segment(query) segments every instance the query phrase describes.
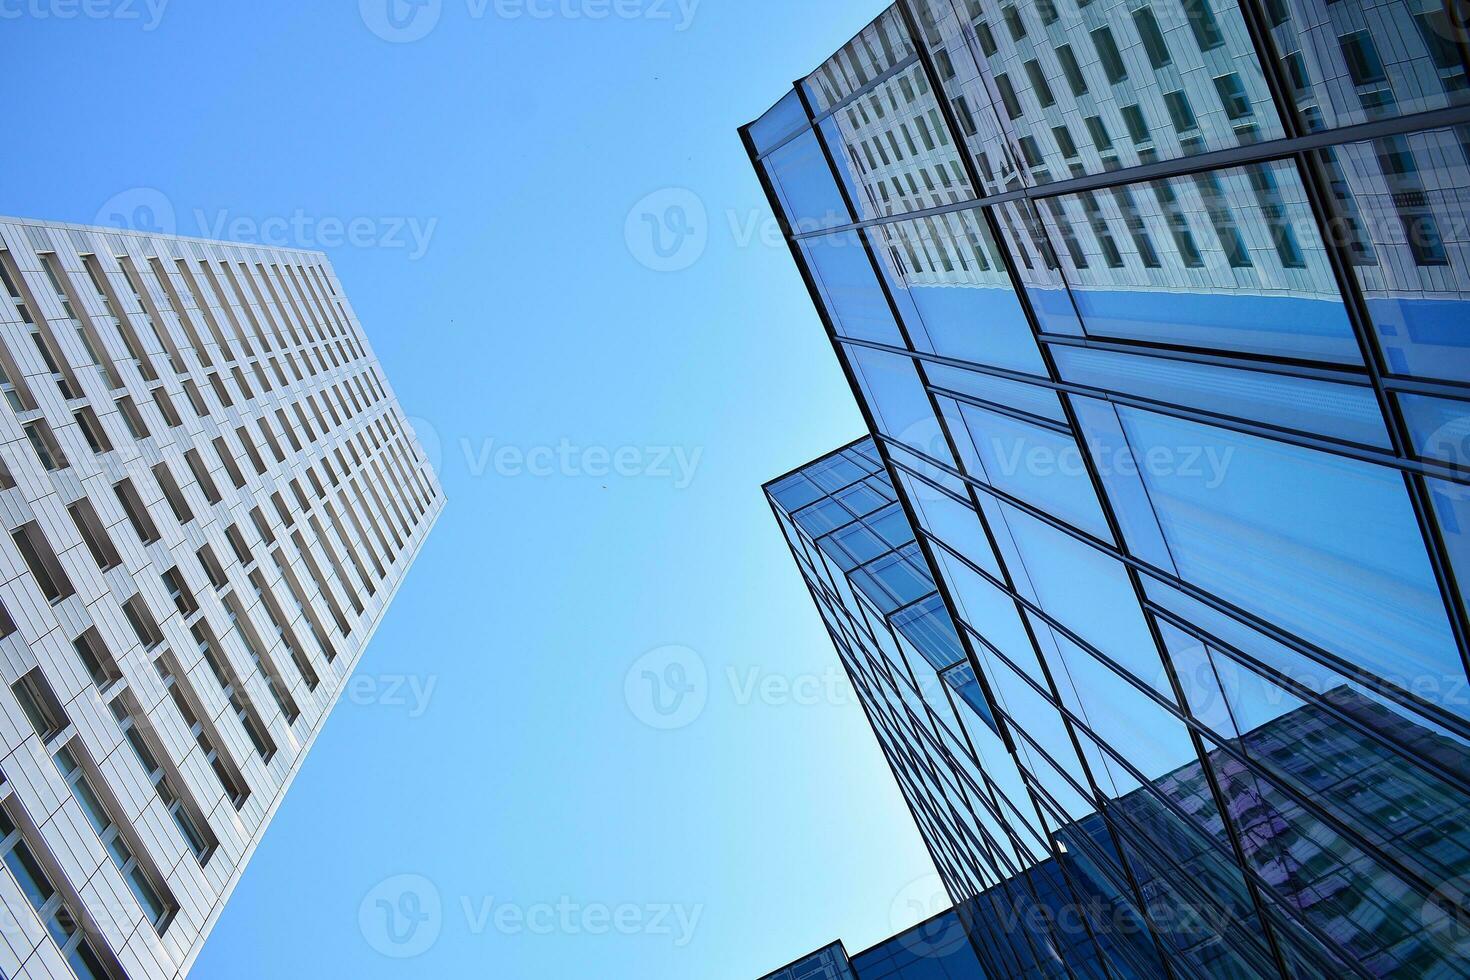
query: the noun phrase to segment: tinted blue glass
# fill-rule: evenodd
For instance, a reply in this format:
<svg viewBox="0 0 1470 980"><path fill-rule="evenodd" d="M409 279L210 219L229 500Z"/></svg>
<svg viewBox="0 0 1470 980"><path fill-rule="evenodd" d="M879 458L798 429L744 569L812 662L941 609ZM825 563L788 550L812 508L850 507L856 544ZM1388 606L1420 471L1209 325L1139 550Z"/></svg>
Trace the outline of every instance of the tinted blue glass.
<svg viewBox="0 0 1470 980"><path fill-rule="evenodd" d="M853 219L835 182L815 133L808 131L775 150L761 162L782 202L784 214L789 224L798 232L834 227L850 223Z"/></svg>
<svg viewBox="0 0 1470 980"><path fill-rule="evenodd" d="M906 346L869 259L856 232L843 233L801 240L800 246L808 261L838 335L880 342L896 346Z"/></svg>
<svg viewBox="0 0 1470 980"><path fill-rule="evenodd" d="M1062 625L1092 644L1144 683L1167 695L1170 688L1131 584L1121 564L1101 551L1006 505L1006 523L1022 557L1023 568L1012 571L1017 578L1025 577L1035 591L1039 605Z"/></svg>
<svg viewBox="0 0 1470 980"><path fill-rule="evenodd" d="M1420 455L1441 460L1464 467L1470 467L1470 402L1428 396L1400 394L1398 400L1412 437L1415 449Z"/></svg>
<svg viewBox="0 0 1470 980"><path fill-rule="evenodd" d="M1196 347L1249 351L1293 357L1361 363L1361 351L1346 314L1332 268L1319 236L1298 236L1295 228L1315 229L1315 219L1297 171L1291 163L1273 163L1119 187L1115 201L1134 245L1117 262L1106 262L1077 245L1077 231L1088 220L1087 196L1060 196L1057 211L1042 209L1074 303L1089 335L1161 342ZM1110 241L1123 242L1122 236L1109 231Z"/></svg>
<svg viewBox="0 0 1470 980"><path fill-rule="evenodd" d="M914 646L935 670L942 670L965 658L964 652L942 599L936 594L892 616L892 623Z"/></svg>
<svg viewBox="0 0 1470 980"><path fill-rule="evenodd" d="M1065 418L1057 394L1052 389L935 363L925 365L930 386L938 387L1062 422Z"/></svg>
<svg viewBox="0 0 1470 980"><path fill-rule="evenodd" d="M865 483L837 492L837 499L857 516L863 516L885 505L890 499L876 491Z"/></svg>
<svg viewBox="0 0 1470 980"><path fill-rule="evenodd" d="M1470 486L1437 479L1427 479L1427 483L1439 528L1454 567L1456 581L1463 600L1470 608Z"/></svg>
<svg viewBox="0 0 1470 980"><path fill-rule="evenodd" d="M850 345L844 348L848 354L855 374L875 415L881 432L944 463L952 462L948 447L926 390L922 384L911 357Z"/></svg>
<svg viewBox="0 0 1470 980"><path fill-rule="evenodd" d="M904 313L916 345L933 353L1038 374L1046 373L1032 331L1019 302L1001 256L979 211L965 211L918 221L902 221L879 226L869 231L877 255L886 267L888 280L906 290L912 308Z"/></svg>
<svg viewBox="0 0 1470 980"><path fill-rule="evenodd" d="M770 487L770 494L788 513L807 505L823 496L823 492L802 475L798 473L786 478Z"/></svg>
<svg viewBox="0 0 1470 980"><path fill-rule="evenodd" d="M1129 552L1163 568L1172 568L1172 562L1146 489L1138 473L1138 464L1111 403L1073 395L1071 399L1085 441L1125 538Z"/></svg>
<svg viewBox="0 0 1470 980"><path fill-rule="evenodd" d="M803 471L805 476L829 493L850 485L864 478L868 470L839 454Z"/></svg>
<svg viewBox="0 0 1470 980"><path fill-rule="evenodd" d="M1118 409L1137 459L1157 450L1156 461L1140 468L1180 575L1306 639L1386 677L1412 677L1421 682L1464 674L1421 537L1400 474L1372 465L1129 408ZM1190 450L1198 453L1194 467L1183 465Z"/></svg>
<svg viewBox="0 0 1470 980"><path fill-rule="evenodd" d="M974 476L1043 510L1056 515L1099 538L1112 539L1076 441L1068 435L967 404L958 405L965 427L964 432L954 432L957 441L968 437L974 448L982 470Z"/></svg>
<svg viewBox="0 0 1470 980"><path fill-rule="evenodd" d="M855 524L833 533L830 538L842 551L851 557L852 561L843 567L850 569L853 565L865 563L892 549L889 545L861 524Z"/></svg>
<svg viewBox="0 0 1470 980"><path fill-rule="evenodd" d="M832 499L824 499L793 515L798 524L809 534L816 537L852 521L852 516Z"/></svg>
<svg viewBox="0 0 1470 980"><path fill-rule="evenodd" d="M985 723L989 727L998 734L998 729L989 705L985 698L972 667L967 663L962 663L945 672L944 679L960 697Z"/></svg>
<svg viewBox="0 0 1470 980"><path fill-rule="evenodd" d="M1391 443L1372 389L1268 373L1240 370L1167 358L1057 345L1051 350L1065 380L1244 419L1385 448Z"/></svg>
<svg viewBox="0 0 1470 980"><path fill-rule="evenodd" d="M763 153L793 133L807 125L808 117L798 94L793 90L748 127L749 136L758 153Z"/></svg>
<svg viewBox="0 0 1470 980"><path fill-rule="evenodd" d="M970 507L920 479L904 476L910 500L916 509L920 523L929 534L939 539L947 546L997 577L1001 576L1000 568L975 511Z"/></svg>
<svg viewBox="0 0 1470 980"><path fill-rule="evenodd" d="M900 505L894 504L887 509L866 519L865 524L885 540L894 549L914 541L913 529Z"/></svg>

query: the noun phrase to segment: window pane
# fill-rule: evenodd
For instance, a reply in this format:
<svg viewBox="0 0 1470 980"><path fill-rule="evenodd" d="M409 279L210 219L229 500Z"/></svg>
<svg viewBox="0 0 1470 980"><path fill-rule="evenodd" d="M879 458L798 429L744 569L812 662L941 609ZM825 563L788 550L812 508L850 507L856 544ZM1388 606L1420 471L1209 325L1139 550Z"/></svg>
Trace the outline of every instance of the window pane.
<svg viewBox="0 0 1470 980"><path fill-rule="evenodd" d="M1465 330L1470 284L1467 269L1466 195L1470 182L1465 156L1470 147L1470 130L1435 130L1337 147L1323 156L1338 211L1340 235L1365 296L1373 323L1391 372L1465 381L1470 379L1470 331Z"/></svg>
<svg viewBox="0 0 1470 980"><path fill-rule="evenodd" d="M880 342L896 346L906 346L861 237L855 232L844 233L801 240L800 246L810 266L835 330L839 335Z"/></svg>
<svg viewBox="0 0 1470 980"><path fill-rule="evenodd" d="M1368 388L1149 356L1056 345L1052 353L1064 378L1083 384L1310 433L1317 433L1388 449L1390 442L1375 396Z"/></svg>
<svg viewBox="0 0 1470 980"><path fill-rule="evenodd" d="M1164 180L1121 187L1101 216L1087 217L1080 196L1060 197L1063 215L1072 221L1071 233L1057 215L1043 210L1053 242L1063 242L1069 234L1081 235L1081 259L1074 250L1056 249L1086 331L1090 335L1355 363L1362 359L1328 260L1318 241L1299 240L1296 229L1316 227L1296 167L1286 162L1219 171L1199 177ZM1109 267L1095 242L1099 236L1081 231L1095 226L1106 230L1122 252L1122 267Z"/></svg>
<svg viewBox="0 0 1470 980"><path fill-rule="evenodd" d="M874 249L887 268L890 282L904 291L907 301L904 317L915 344L921 349L939 354L1041 375L1046 374L1032 332L1013 289L1013 284L980 211L968 211L922 219L891 223L871 230Z"/></svg>
<svg viewBox="0 0 1470 980"><path fill-rule="evenodd" d="M1377 0L1333 4L1324 8L1320 0L1274 0L1273 5L1273 37L1295 87L1294 97L1311 129L1329 128L1463 104L1467 96L1464 62L1451 54L1457 32L1438 3L1388 2Z"/></svg>
<svg viewBox="0 0 1470 980"><path fill-rule="evenodd" d="M1401 475L1385 468L1129 408L1118 409L1137 458L1144 461L1151 447L1193 445L1213 452L1221 465L1214 478L1179 467L1145 465L1140 468L1180 575L1318 645L1386 678L1422 684L1465 675Z"/></svg>

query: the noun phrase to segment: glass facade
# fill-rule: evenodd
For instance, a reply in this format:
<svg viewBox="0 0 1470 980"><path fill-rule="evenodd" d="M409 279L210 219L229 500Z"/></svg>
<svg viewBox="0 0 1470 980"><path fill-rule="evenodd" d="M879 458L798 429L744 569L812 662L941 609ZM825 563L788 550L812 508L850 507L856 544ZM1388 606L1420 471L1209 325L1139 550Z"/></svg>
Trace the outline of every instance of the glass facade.
<svg viewBox="0 0 1470 980"><path fill-rule="evenodd" d="M1441 0L907 0L892 7L743 134L873 435L766 488L987 976L1469 977L1470 704L1465 583L1470 582L1470 106L1464 28Z"/></svg>

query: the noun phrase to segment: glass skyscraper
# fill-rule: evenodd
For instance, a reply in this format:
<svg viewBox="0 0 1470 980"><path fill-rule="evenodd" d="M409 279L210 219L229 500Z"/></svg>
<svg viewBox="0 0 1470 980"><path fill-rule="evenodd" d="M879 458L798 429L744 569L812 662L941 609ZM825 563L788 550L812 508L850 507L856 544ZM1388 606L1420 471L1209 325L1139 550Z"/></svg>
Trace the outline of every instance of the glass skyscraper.
<svg viewBox="0 0 1470 980"><path fill-rule="evenodd" d="M768 492L953 900L982 976L1470 976L1470 699L1465 588L1470 584L1470 231L1470 113L1466 38L1451 6L1435 0L1038 0L908 0L892 7L742 133L874 436L769 485Z"/></svg>

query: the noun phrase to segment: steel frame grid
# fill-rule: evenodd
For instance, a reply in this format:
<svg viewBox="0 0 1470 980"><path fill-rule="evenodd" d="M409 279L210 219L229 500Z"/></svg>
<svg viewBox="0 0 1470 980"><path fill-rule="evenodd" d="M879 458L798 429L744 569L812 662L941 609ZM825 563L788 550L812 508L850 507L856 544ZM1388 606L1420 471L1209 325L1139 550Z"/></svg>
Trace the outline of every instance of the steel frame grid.
<svg viewBox="0 0 1470 980"><path fill-rule="evenodd" d="M1295 144L1285 145L1285 141L1278 141L1273 153L1246 154L1242 158L1253 162L1287 154L1291 155L1304 186L1315 180L1313 204L1316 209L1319 222L1326 221L1324 216L1328 198L1320 189L1321 178L1312 165L1307 153L1316 148L1350 141L1354 138L1368 138L1388 132L1404 132L1419 128L1429 128L1434 124L1459 123L1470 117L1470 113L1462 107L1431 114L1425 114L1415 117L1406 117L1392 121L1390 125L1368 124L1373 130L1348 127L1304 139L1299 138ZM1363 361L1367 368L1367 379L1375 391L1385 418L1389 421L1393 440L1397 456L1405 456L1403 448L1408 444L1406 427L1393 399L1387 392L1390 386L1398 390L1411 390L1425 383L1417 379L1397 379L1399 383L1395 385L1382 369L1380 361L1381 354L1371 333L1366 327L1366 316L1361 307L1361 298L1357 292L1357 282L1355 276L1340 263L1334 263L1335 275L1357 337L1363 353ZM796 244L798 239L836 233L844 230L901 220L908 220L929 213L943 213L953 211L974 209L981 205L997 203L1004 199L996 196L973 202L951 205L925 212L917 212L826 229L821 232L792 236L781 210L780 201L759 165L759 159L767 154L757 154L746 132L742 131L750 155L775 210L782 219L783 228L788 232L788 243L823 319L853 391L863 408L865 417L876 435L877 431L860 387L856 383L843 351L802 254ZM1418 467L1402 467L1407 488L1411 493L1426 548L1434 564L1446 609L1451 612L1451 617L1463 660L1465 653L1463 620L1464 614L1448 563L1447 556L1442 554L1443 544L1437 537L1437 530L1433 525L1432 516L1427 511L1427 495L1423 490L1422 478L1415 471ZM1006 263L1013 280L1017 295L1037 336L1038 344L1051 375L1052 387L1058 391L1064 390L1050 357L1049 349L1037 327L1033 311L1029 307L1025 285L1018 280L1013 262L1010 258L1008 240L999 231L986 207L982 212L990 226L992 237ZM930 385L923 371L923 362L925 358L921 353L913 351L903 320L888 294L888 286L881 274L877 274L875 265L875 277L889 302L895 321L909 349L900 351L887 348L894 353L900 353L913 358L936 419L945 433L952 454L954 450L952 438L947 430L947 423L933 401L935 388ZM1160 655L1169 672L1176 695L1184 704L1183 694L1162 641L1158 636L1158 627L1153 618L1151 605L1143 594L1137 568L1131 563L1127 563L1127 571L1156 643L1160 650ZM1179 174L1202 171L1213 165L1218 166L1235 160L1215 154L1204 154L1200 156L1160 165L1152 165L1160 168L1160 173ZM912 39L928 74L930 83L936 95L944 92L919 32L914 22L912 13L904 2L896 6L904 16ZM1125 541L1118 532L1116 517L1112 512L1110 500L1104 492L1094 468L1089 462L1089 473L1110 525L1110 530L1118 541ZM1121 171L1100 175L1096 179L1096 186L1108 186L1123 182L1117 178L1126 174L1131 182L1152 176L1152 172L1142 167L1126 171ZM1087 186L1070 182L1061 182L1053 185L1047 185L1042 193L1028 194L1029 189L1015 193L1015 197L1046 197ZM1278 86L1273 93L1277 96L1278 108L1283 119L1294 119L1295 106L1287 104ZM949 125L951 138L960 130L955 124L947 99L935 97ZM822 146L835 179L837 172L822 132L815 126L810 128ZM1068 399L1061 398L1070 425L1075 433L1080 431ZM967 155L961 154L972 181L977 188L982 186L973 170L973 163ZM941 592L953 612L947 585L942 576L935 576ZM1197 736L1193 735L1202 765L1208 765L1208 760ZM1278 964L1285 974L1286 966L1284 958L1277 947L1273 936L1273 947L1278 959ZM852 212L851 200L844 185L838 179L837 186ZM881 437L878 444L882 447L885 462L892 468L893 464ZM906 495L895 476L894 483L908 510ZM1257 56L1261 57L1261 50L1268 41L1257 36ZM1440 472L1433 475L1459 478L1463 483L1463 477L1457 472L1444 473ZM799 130L783 138L783 143L803 134L806 130ZM965 484L972 498L976 489L972 481L966 480ZM872 262L871 246L864 235L862 240ZM1213 777L1209 782L1219 801L1219 790ZM798 83L797 90L807 108L810 118L810 109ZM983 525L985 521L983 512L975 505L975 511ZM864 93L860 91L848 95L848 102ZM977 669L977 677L984 685L984 672ZM994 709L993 696L986 685L986 697L991 700ZM1265 57L1261 61L1274 64L1275 58ZM885 345L859 342L865 346L881 347ZM932 555L926 546L925 553L932 563ZM838 104L829 109L826 114L842 107ZM1065 273L1057 270L1065 286ZM1239 859L1242 867L1247 866L1242 854ZM967 363L962 362L955 366L975 367ZM881 83L878 79L869 88ZM842 343L849 342L849 338L843 338ZM1242 3L1248 9L1251 3ZM1235 843L1236 849L1239 853L1239 844ZM980 488L992 492L992 488ZM1043 670L1047 669L1043 658ZM1259 20L1258 14L1252 23ZM987 536L991 533L987 526ZM907 450L912 451L910 447L904 446ZM1028 376L1027 380L1036 381Z"/></svg>

